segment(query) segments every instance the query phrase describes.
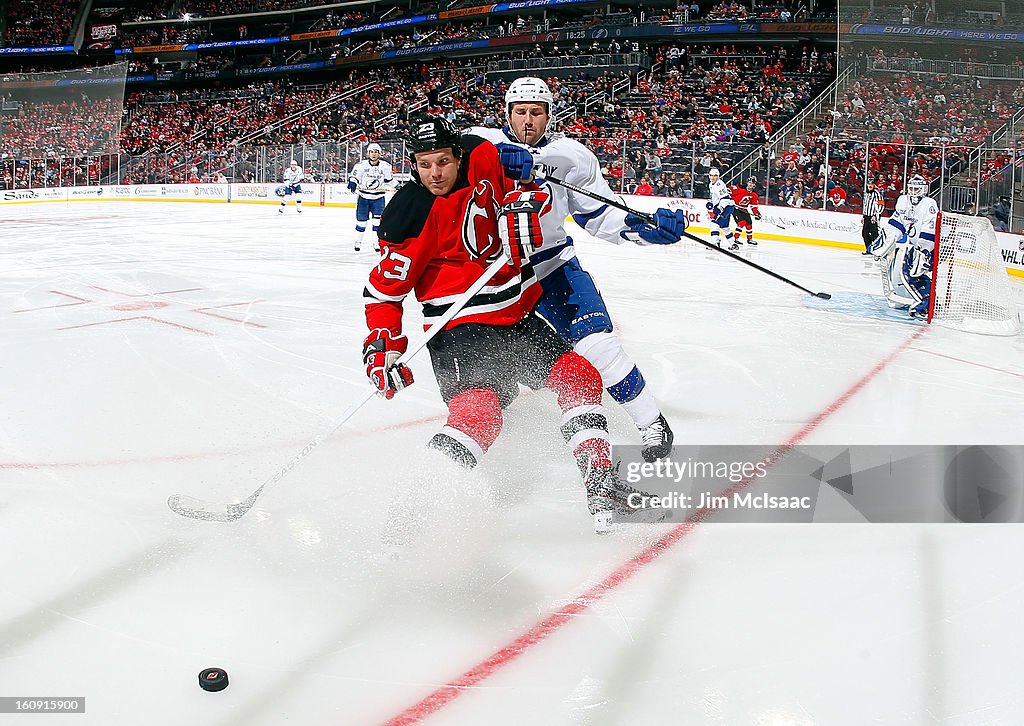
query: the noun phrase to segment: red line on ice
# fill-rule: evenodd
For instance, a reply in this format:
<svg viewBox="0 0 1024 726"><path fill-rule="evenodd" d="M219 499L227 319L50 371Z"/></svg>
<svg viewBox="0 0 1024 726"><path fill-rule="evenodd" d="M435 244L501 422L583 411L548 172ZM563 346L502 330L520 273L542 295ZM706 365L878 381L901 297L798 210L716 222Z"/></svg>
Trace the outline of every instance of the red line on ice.
<svg viewBox="0 0 1024 726"><path fill-rule="evenodd" d="M76 302L70 303L65 303L46 306L27 309L14 310L13 313L19 313L36 311L50 309L54 309L62 307L75 306L88 303L93 301L89 300L67 293L55 290L50 290L51 293L76 300Z"/></svg>
<svg viewBox="0 0 1024 726"><path fill-rule="evenodd" d="M916 347L912 347L911 350L924 353L938 357L990 370L999 373L1010 375L1017 377L1024 378L1024 373L991 366L977 362L964 359L952 356L923 348Z"/></svg>
<svg viewBox="0 0 1024 726"><path fill-rule="evenodd" d="M510 663L553 634L575 616L585 611L635 575L645 566L667 551L695 529L696 525L711 516L714 510L705 508L697 511L684 522L677 525L657 541L641 551L612 571L605 579L576 598L557 612L547 616L518 637L443 686L438 688L419 701L385 722L386 726L409 726L417 723L446 706L460 696ZM766 460L769 467L777 462L869 383L901 353L910 347L927 328L921 327L897 348L809 421L784 444L770 454ZM723 493L727 496L746 488L755 478L751 477L735 484Z"/></svg>
<svg viewBox="0 0 1024 726"><path fill-rule="evenodd" d="M165 320L147 315L141 315L124 318L120 318L93 322L56 328L60 331L79 329L88 327L140 320L146 320L151 322L163 324L178 329L209 336L215 335L213 333L203 330L175 323Z"/></svg>

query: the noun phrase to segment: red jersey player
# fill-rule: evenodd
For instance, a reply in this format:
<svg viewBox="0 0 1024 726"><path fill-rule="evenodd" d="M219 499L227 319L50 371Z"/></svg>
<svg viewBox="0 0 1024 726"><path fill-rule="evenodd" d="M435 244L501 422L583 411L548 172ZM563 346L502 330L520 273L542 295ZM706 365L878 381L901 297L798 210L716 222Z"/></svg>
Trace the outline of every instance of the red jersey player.
<svg viewBox="0 0 1024 726"><path fill-rule="evenodd" d="M467 290L503 249L510 250L509 231L519 244L540 240L539 216L549 210L548 195L533 184L517 189L514 182L505 177L496 146L473 135L462 136L442 117L425 116L412 122L408 144L413 162L412 181L401 188L383 211L379 232L383 259L370 273L364 292L369 333L362 352L370 381L388 398L414 381L410 369L394 363L408 346L402 330L403 299L414 291L428 324L442 315L451 301ZM582 471L597 531L607 531L613 512L627 516L632 513L624 504L630 490L619 482L610 460L607 420L600 405L603 387L600 374L532 311L542 291L527 257L517 250L508 264L427 344L435 375L449 413L446 424L427 444L461 465L472 468L495 441L502 427L502 410L516 397L519 385L554 390L563 413L561 430Z"/></svg>
<svg viewBox="0 0 1024 726"><path fill-rule="evenodd" d="M737 230L734 243L729 249L734 250L739 249L741 234L745 231L747 244L756 247L757 243L753 238L751 214L755 220L762 217L758 208L759 196L754 189L756 182L755 177L750 177L747 182L746 187L735 186L730 189L735 207L734 218L736 222Z"/></svg>

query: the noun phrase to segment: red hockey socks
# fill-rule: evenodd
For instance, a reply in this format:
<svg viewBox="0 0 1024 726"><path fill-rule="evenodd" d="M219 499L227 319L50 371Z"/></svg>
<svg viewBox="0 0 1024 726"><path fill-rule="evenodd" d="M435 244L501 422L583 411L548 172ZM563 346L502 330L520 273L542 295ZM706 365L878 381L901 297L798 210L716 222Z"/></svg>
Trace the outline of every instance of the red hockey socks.
<svg viewBox="0 0 1024 726"><path fill-rule="evenodd" d="M446 426L429 441L428 447L442 452L458 464L467 468L474 468L479 460L495 441L502 428L502 414L498 396L495 392L489 389L476 388L463 391L451 399L448 404L449 414Z"/></svg>
<svg viewBox="0 0 1024 726"><path fill-rule="evenodd" d="M585 473L591 468L607 468L611 467L608 425L600 403L603 391L603 384L599 373L586 359L573 352L561 355L552 368L546 386L556 392L559 405L563 411L561 431L580 467Z"/></svg>

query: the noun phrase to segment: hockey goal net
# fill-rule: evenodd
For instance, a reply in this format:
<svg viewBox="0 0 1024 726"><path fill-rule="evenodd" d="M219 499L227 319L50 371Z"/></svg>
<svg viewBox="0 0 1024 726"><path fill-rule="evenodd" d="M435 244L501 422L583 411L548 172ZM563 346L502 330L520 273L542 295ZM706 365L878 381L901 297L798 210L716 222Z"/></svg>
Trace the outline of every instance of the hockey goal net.
<svg viewBox="0 0 1024 726"><path fill-rule="evenodd" d="M1021 323L1017 305L992 223L986 218L941 212L937 225L933 264L932 290L928 321L970 332L995 335L1015 335L1021 332Z"/></svg>

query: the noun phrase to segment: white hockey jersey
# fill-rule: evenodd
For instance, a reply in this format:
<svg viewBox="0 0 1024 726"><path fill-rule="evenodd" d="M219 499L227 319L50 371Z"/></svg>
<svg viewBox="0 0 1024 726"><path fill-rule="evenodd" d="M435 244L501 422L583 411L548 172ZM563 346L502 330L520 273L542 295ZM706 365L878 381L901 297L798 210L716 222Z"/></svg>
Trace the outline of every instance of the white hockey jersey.
<svg viewBox="0 0 1024 726"><path fill-rule="evenodd" d="M709 186L709 194L710 200L716 210L720 211L731 205L735 204L730 190L727 184L720 179L719 181Z"/></svg>
<svg viewBox="0 0 1024 726"><path fill-rule="evenodd" d="M549 173L567 182L605 197L618 198L602 175L597 157L581 143L560 134L546 134L539 146L533 147L519 142L508 129L474 127L464 132L485 138L495 144L513 144L531 151L536 163L537 182L543 189L551 194L553 209L541 218L543 244L530 258L538 278L542 279L576 256L571 237L567 236L563 223L569 215L589 233L601 239L618 244L628 241L623 235L626 213L588 197L573 192L559 185L544 182L543 177Z"/></svg>
<svg viewBox="0 0 1024 726"><path fill-rule="evenodd" d="M349 181L356 183L358 195L368 200L375 200L384 196L386 191L394 190L395 186L392 165L382 160L373 165L367 158L355 164L349 176Z"/></svg>
<svg viewBox="0 0 1024 726"><path fill-rule="evenodd" d="M907 242L921 248L930 250L934 248L936 223L938 212L938 206L934 199L923 197L917 204L913 204L909 195L904 194L898 198L892 215L887 221L888 225L895 228L901 236L905 234Z"/></svg>
<svg viewBox="0 0 1024 726"><path fill-rule="evenodd" d="M300 166L293 170L289 167L284 172L284 185L295 187L300 186L301 182L305 179L305 172Z"/></svg>

